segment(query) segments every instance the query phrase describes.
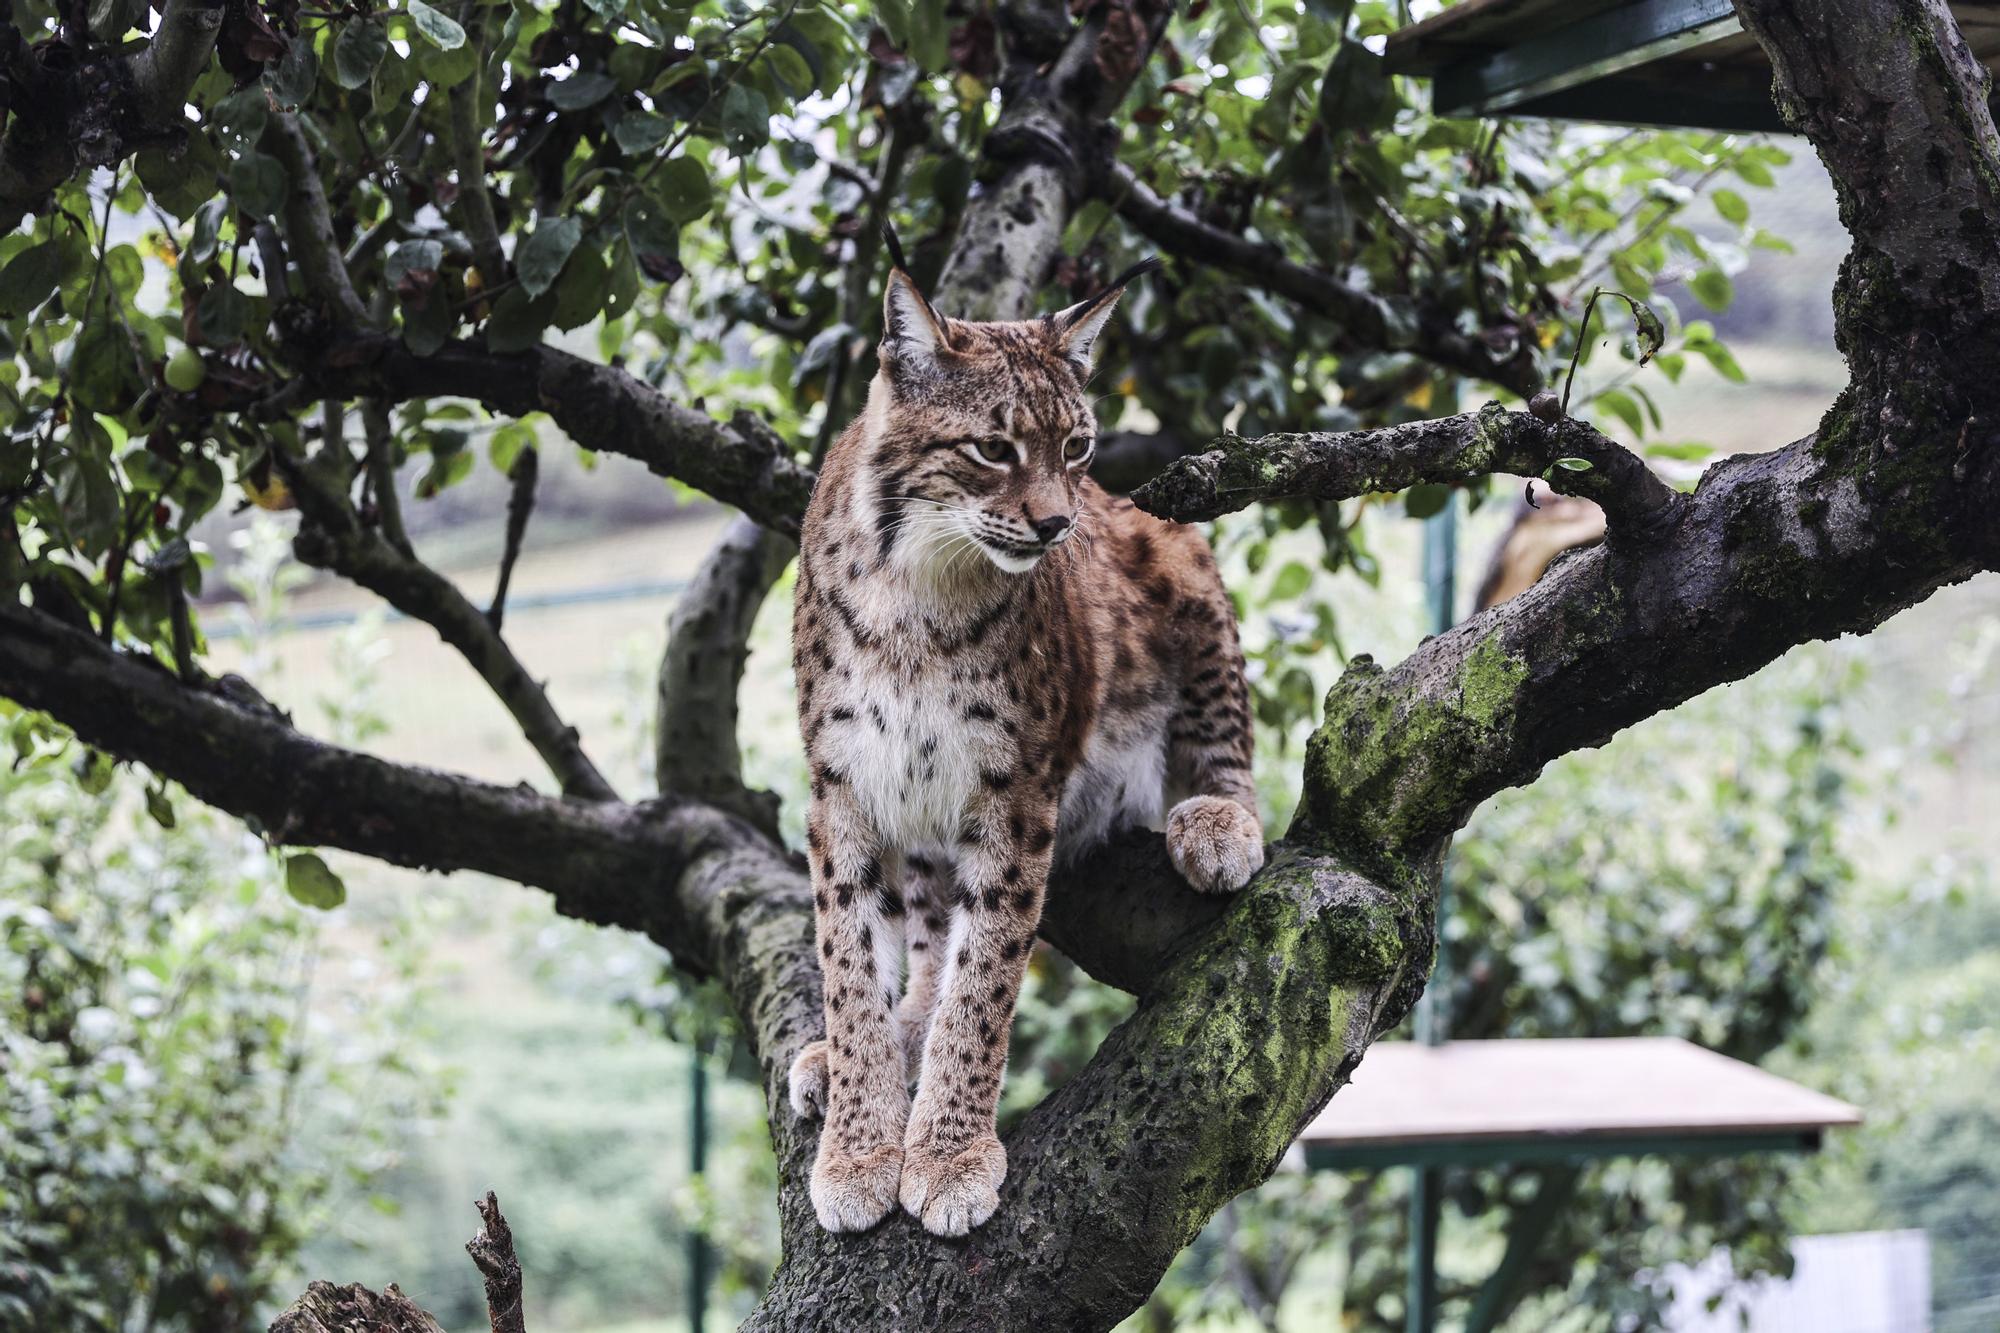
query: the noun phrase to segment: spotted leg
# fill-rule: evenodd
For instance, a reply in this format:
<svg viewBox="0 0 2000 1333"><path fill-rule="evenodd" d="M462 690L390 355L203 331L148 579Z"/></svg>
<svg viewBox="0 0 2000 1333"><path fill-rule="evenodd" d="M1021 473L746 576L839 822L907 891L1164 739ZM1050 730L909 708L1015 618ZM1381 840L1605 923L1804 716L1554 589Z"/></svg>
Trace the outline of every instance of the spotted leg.
<svg viewBox="0 0 2000 1333"><path fill-rule="evenodd" d="M827 1028L824 1093L826 1116L808 1189L820 1223L830 1231L859 1231L875 1225L895 1205L903 1161L903 1143L909 1105L901 1037L894 1009L901 950L901 917L891 868L883 865L878 840L843 786L825 786L808 812L808 835Z"/></svg>
<svg viewBox="0 0 2000 1333"><path fill-rule="evenodd" d="M962 851L958 868L959 891L939 979L940 998L925 1046L922 1073L909 1122L900 1192L901 1204L935 1235L964 1235L994 1213L1007 1159L995 1129L995 1112L1005 1070L1012 1016L1039 920L1055 828L1055 809L1051 801L985 821L984 836Z"/></svg>
<svg viewBox="0 0 2000 1333"><path fill-rule="evenodd" d="M907 1078L913 1086L919 1081L925 1043L940 996L940 983L950 910L949 869L926 857L910 856L906 862L903 898L905 935L908 963L905 990L897 1011L905 1049Z"/></svg>
<svg viewBox="0 0 2000 1333"><path fill-rule="evenodd" d="M1168 788L1179 800L1168 812L1165 835L1171 862L1192 887L1204 892L1229 893L1243 886L1264 863L1264 847L1251 770L1253 733L1244 668L1233 625L1225 616L1217 623L1215 636L1189 666L1189 675L1169 724Z"/></svg>

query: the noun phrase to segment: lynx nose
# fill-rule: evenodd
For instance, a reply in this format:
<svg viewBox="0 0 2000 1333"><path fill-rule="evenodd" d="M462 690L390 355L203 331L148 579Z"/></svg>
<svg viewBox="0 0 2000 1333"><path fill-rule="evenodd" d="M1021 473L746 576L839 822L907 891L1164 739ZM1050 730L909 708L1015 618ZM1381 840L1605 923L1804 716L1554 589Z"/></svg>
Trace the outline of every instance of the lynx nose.
<svg viewBox="0 0 2000 1333"><path fill-rule="evenodd" d="M1071 525L1071 518L1058 514L1030 520L1031 525L1035 531L1039 540L1045 543L1052 542L1061 536Z"/></svg>

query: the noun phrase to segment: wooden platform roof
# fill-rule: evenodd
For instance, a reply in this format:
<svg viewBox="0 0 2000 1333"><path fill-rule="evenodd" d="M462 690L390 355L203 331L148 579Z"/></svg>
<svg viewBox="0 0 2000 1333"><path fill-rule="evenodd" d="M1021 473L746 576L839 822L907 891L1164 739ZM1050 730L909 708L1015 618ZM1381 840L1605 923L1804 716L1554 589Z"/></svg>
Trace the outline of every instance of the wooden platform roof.
<svg viewBox="0 0 2000 1333"><path fill-rule="evenodd" d="M1433 79L1433 110L1444 116L1523 116L1754 131L1784 131L1769 96L1771 69L1760 47L1742 28L1729 0L1466 0L1389 36L1384 58L1389 71ZM1950 7L1978 58L1991 69L2000 67L2000 0L1956 0Z"/></svg>
<svg viewBox="0 0 2000 1333"><path fill-rule="evenodd" d="M1372 1047L1351 1081L1299 1138L1310 1166L1332 1168L1380 1167L1403 1164L1484 1164L1672 1153L1707 1155L1816 1149L1824 1130L1859 1125L1862 1114L1853 1106L1677 1038L1596 1038L1449 1042L1439 1046L1394 1041Z"/></svg>

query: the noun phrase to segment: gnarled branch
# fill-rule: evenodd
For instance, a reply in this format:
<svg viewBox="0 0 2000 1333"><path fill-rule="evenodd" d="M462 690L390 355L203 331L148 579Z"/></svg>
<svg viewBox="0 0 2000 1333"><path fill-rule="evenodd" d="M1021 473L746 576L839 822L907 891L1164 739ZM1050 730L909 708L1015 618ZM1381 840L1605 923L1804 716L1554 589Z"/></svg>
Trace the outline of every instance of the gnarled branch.
<svg viewBox="0 0 2000 1333"><path fill-rule="evenodd" d="M569 796L610 801L617 794L582 749L577 732L557 714L543 687L533 679L500 634L497 619L480 610L449 580L390 539L382 529L363 524L346 495L345 459L325 454L307 463L279 451L273 455L298 501L305 521L294 542L295 553L307 565L332 571L378 595L402 613L431 626L486 682Z"/></svg>
<svg viewBox="0 0 2000 1333"><path fill-rule="evenodd" d="M10 82L15 85L4 138L0 138L0 230L12 230L22 216L45 208L50 193L82 167L110 166L142 148L174 146L185 131L182 112L187 95L206 68L221 28L225 7L221 0L167 0L152 41L131 54L105 53L66 67L47 68L10 21L0 35Z"/></svg>
<svg viewBox="0 0 2000 1333"><path fill-rule="evenodd" d="M1132 494L1135 502L1150 512L1181 521L1207 520L1263 500L1291 497L1337 500L1400 490L1422 482L1459 482L1498 473L1543 477L1555 491L1596 501L1607 513L1613 539L1647 533L1672 520L1681 497L1636 456L1583 422L1565 418L1553 423L1491 403L1479 412L1365 431L1271 435L1252 439L1226 438L1208 452L1181 459Z"/></svg>
<svg viewBox="0 0 2000 1333"><path fill-rule="evenodd" d="M361 332L301 359L300 381L313 395L343 398L371 397L391 402L444 396L470 398L499 413L517 417L543 410L582 447L637 459L658 475L677 479L737 508L773 531L795 537L815 476L765 423L748 412L738 412L727 424L676 403L621 368L594 363L550 347L498 354L470 340L452 340L433 354L420 357L393 336Z"/></svg>
<svg viewBox="0 0 2000 1333"><path fill-rule="evenodd" d="M769 793L751 792L743 784L738 739L738 689L748 655L748 639L762 602L797 552L796 543L739 516L727 528L670 614L668 643L659 674L655 772L661 790L706 800L741 814L776 837L776 801Z"/></svg>

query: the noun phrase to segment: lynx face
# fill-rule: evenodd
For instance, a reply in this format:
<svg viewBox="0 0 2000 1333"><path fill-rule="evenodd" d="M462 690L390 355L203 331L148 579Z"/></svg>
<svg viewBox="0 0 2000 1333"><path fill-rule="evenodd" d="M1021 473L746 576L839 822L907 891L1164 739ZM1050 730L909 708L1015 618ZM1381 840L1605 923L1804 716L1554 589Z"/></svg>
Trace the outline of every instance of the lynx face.
<svg viewBox="0 0 2000 1333"><path fill-rule="evenodd" d="M1085 390L1091 345L1115 306L1117 291L1037 321L976 323L941 318L899 269L888 290L881 375L871 396L869 470L874 486L881 555L898 550L905 561L935 570L957 570L967 558L982 559L1006 574L1023 574L1077 533L1080 489L1094 452L1096 424Z"/></svg>

